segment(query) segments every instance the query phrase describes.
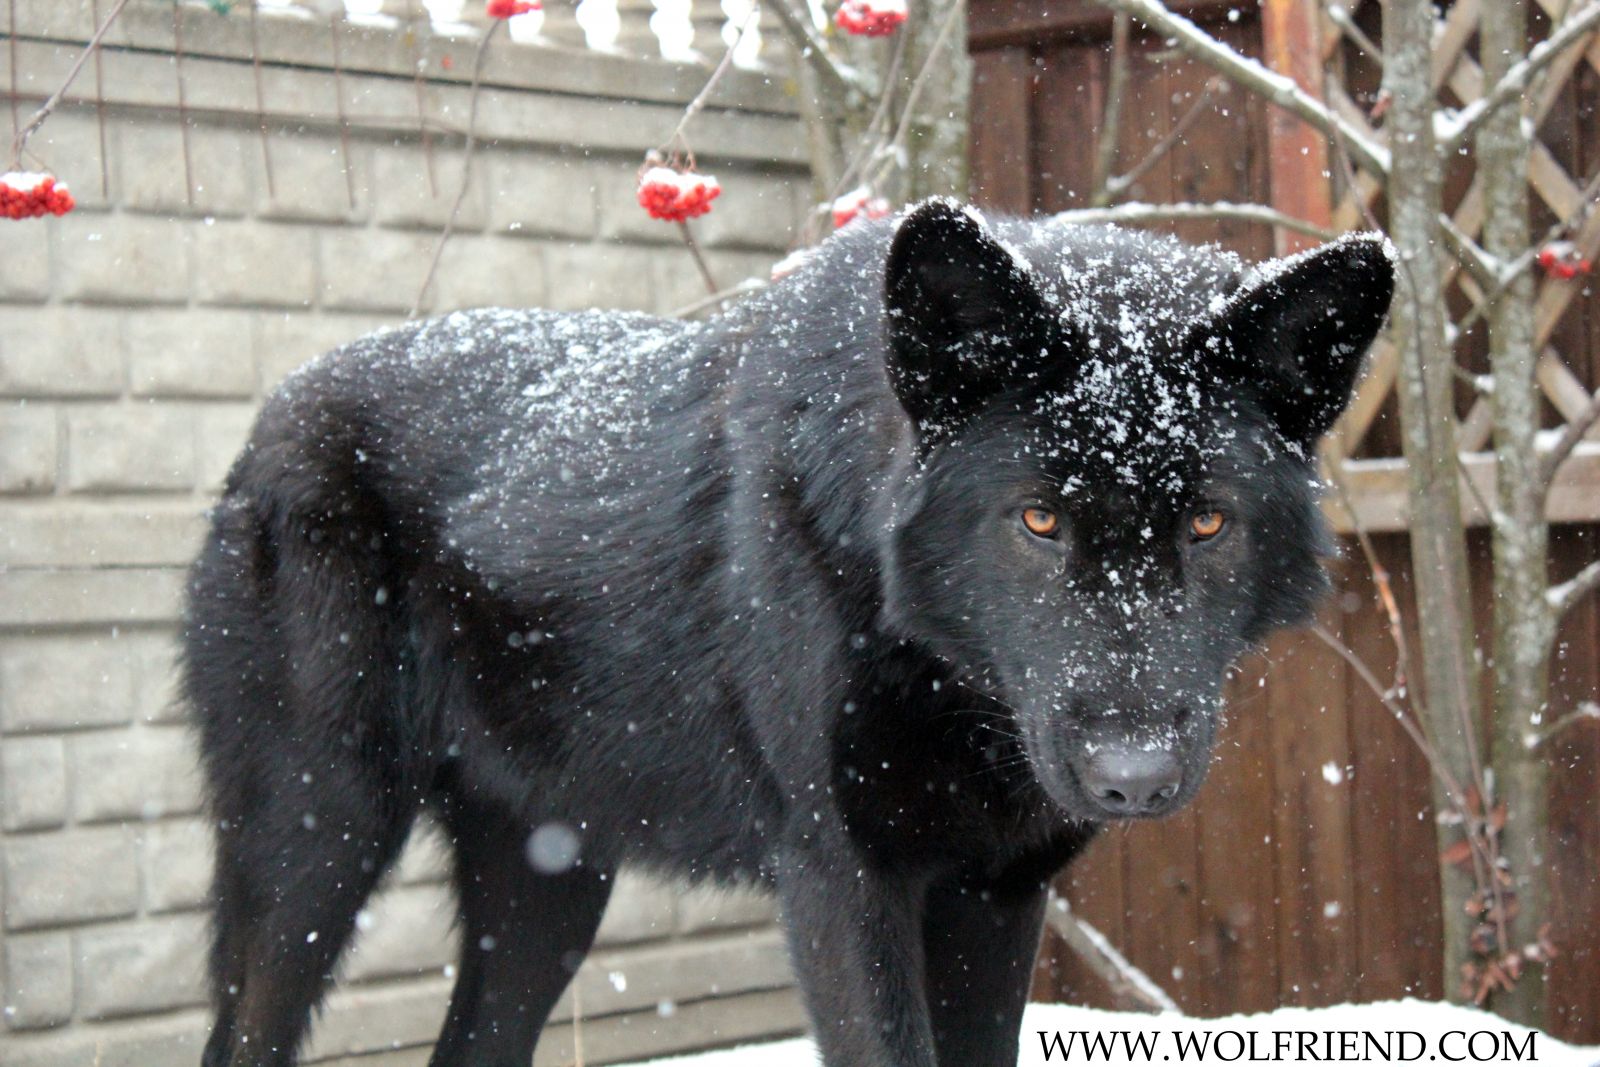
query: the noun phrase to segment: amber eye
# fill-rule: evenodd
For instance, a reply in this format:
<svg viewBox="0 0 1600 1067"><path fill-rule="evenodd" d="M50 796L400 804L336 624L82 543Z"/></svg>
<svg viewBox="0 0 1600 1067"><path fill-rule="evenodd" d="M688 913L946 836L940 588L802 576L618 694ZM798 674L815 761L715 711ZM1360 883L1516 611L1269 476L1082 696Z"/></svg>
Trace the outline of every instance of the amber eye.
<svg viewBox="0 0 1600 1067"><path fill-rule="evenodd" d="M1059 518L1052 512L1042 508L1025 508L1022 513L1022 521L1031 534L1043 538L1053 537L1059 528Z"/></svg>
<svg viewBox="0 0 1600 1067"><path fill-rule="evenodd" d="M1218 535L1223 529L1226 523L1226 519L1223 513L1218 510L1198 512L1192 516L1190 522L1191 531L1194 537L1199 540L1208 540Z"/></svg>

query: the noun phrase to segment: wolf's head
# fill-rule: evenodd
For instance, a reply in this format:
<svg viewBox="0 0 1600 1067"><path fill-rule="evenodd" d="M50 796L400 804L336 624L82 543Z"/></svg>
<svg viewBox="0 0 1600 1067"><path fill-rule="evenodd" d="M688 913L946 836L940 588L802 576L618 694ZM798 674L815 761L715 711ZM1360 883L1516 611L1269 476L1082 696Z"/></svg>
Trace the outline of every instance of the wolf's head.
<svg viewBox="0 0 1600 1067"><path fill-rule="evenodd" d="M1305 621L1327 584L1320 561L1329 544L1316 502L1315 446L1346 405L1361 362L1390 305L1394 273L1387 244L1373 235L1354 236L1250 271L1227 254L1115 230L984 219L951 201L929 201L906 214L892 241L885 270L890 382L917 429L919 457L910 506L892 533L887 598L889 620L983 684L1013 710L1031 773L1066 815L1086 819L1155 815L1172 810L1195 794L1209 763L1224 672L1238 656L1272 629Z"/></svg>

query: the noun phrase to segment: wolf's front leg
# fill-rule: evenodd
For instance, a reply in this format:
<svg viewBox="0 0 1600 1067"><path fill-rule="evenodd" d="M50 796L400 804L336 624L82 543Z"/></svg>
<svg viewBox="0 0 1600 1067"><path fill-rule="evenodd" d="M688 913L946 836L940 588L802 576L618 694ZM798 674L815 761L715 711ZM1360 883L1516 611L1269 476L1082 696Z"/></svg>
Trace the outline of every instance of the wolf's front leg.
<svg viewBox="0 0 1600 1067"><path fill-rule="evenodd" d="M1045 886L1024 889L938 884L929 889L925 913L926 972L927 992L940 1067L1014 1067L1019 1060L1019 1032L1039 944L1047 892Z"/></svg>
<svg viewBox="0 0 1600 1067"><path fill-rule="evenodd" d="M825 1067L937 1067L923 978L922 888L849 864L803 863L781 878L779 887L791 953Z"/></svg>

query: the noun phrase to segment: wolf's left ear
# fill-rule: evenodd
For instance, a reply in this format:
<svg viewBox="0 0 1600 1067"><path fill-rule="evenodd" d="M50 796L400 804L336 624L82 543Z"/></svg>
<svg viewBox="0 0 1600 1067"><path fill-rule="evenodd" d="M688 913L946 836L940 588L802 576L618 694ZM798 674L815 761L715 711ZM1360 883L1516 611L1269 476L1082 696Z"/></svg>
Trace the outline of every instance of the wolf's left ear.
<svg viewBox="0 0 1600 1067"><path fill-rule="evenodd" d="M920 426L947 422L1001 390L1019 371L1018 360L1036 360L1043 349L1044 302L1029 272L988 230L976 213L949 199L928 199L910 210L898 226L887 258L885 280L890 346L886 364L892 385L904 408Z"/></svg>
<svg viewBox="0 0 1600 1067"><path fill-rule="evenodd" d="M1264 266L1224 303L1217 315L1198 331L1197 342L1227 382L1251 389L1287 439L1309 448L1334 424L1348 402L1363 357L1384 322L1394 292L1394 252L1381 234L1348 235L1314 250Z"/></svg>

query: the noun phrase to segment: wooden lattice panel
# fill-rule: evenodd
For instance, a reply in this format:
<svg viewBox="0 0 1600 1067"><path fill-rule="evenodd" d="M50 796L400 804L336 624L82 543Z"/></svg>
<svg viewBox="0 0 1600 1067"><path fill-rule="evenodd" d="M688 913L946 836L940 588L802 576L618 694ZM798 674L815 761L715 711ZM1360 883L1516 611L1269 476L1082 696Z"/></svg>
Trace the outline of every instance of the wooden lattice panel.
<svg viewBox="0 0 1600 1067"><path fill-rule="evenodd" d="M1329 449L1329 462L1355 496L1365 524L1372 528L1399 528L1404 518L1403 468L1370 439L1370 432L1393 394L1399 354L1387 341L1374 350L1369 374ZM1593 383L1586 384L1581 352L1563 352L1556 338L1564 320L1591 285L1586 276L1563 280L1532 267L1538 288L1534 340L1538 358L1537 381L1555 416L1546 428L1558 432L1583 417L1593 403ZM1332 0L1321 26L1326 78L1323 95L1342 117L1375 140L1383 140L1381 117L1373 117L1372 98L1358 99L1343 75L1347 58L1370 69L1378 64L1378 0ZM1594 210L1600 175L1573 174L1547 143L1536 137L1529 163L1529 185L1536 216L1555 221L1546 237L1570 240L1584 259L1600 257L1600 211ZM1458 193L1450 198L1458 254L1448 266L1448 282L1463 309L1452 316L1463 382L1475 379L1465 368L1473 330L1481 336L1484 308L1496 283L1459 251L1460 240L1477 241L1484 219L1482 184L1468 152L1455 164L1467 170ZM1442 102L1459 109L1481 99L1485 90L1483 71L1474 56L1481 4L1496 0L1457 0L1439 20L1434 53L1434 83ZM1554 521L1600 520L1600 430L1592 426L1562 473L1551 506ZM1600 41L1592 35L1557 56L1532 83L1523 100L1524 113L1538 130L1581 75L1600 75ZM1485 453L1493 424L1489 398L1479 395L1471 401L1459 425L1459 439L1468 476L1487 493L1494 477L1492 457ZM1370 174L1353 173L1354 181L1342 180L1333 215L1335 228L1364 228L1371 213L1382 210L1382 183ZM1548 33L1581 4L1565 0L1532 0ZM1475 507L1477 494L1468 493L1469 507Z"/></svg>

